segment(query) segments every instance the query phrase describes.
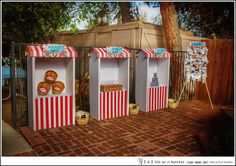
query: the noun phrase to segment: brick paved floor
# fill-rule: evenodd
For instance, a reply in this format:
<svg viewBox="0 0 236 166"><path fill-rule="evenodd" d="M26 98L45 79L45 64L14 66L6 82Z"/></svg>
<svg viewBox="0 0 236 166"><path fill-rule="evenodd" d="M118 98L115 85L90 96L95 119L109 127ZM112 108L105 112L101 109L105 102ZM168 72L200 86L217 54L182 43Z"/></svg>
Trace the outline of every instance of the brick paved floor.
<svg viewBox="0 0 236 166"><path fill-rule="evenodd" d="M201 156L205 155L202 151L196 132L203 128L213 125L212 121L220 115L219 109L211 110L210 105L196 100L192 100L187 102L188 101L181 102L179 108L175 109L167 109L146 113L142 112L137 115L132 115L125 117L115 119L100 121L90 119L88 126L79 126L77 125L39 131L40 132L34 132L28 127L21 127L20 130L26 139L37 153L41 156Z"/></svg>

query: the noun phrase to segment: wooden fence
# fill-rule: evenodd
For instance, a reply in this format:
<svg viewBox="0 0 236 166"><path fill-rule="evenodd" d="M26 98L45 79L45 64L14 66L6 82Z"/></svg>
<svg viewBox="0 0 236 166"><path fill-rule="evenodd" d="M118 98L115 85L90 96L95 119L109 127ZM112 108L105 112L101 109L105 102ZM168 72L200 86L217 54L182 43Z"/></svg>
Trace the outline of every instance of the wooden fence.
<svg viewBox="0 0 236 166"><path fill-rule="evenodd" d="M207 83L209 90L213 103L221 105L226 105L235 103L234 102L234 44L233 40L208 40L204 41L206 42L208 50L208 58L209 62L208 67L208 72ZM206 90L205 85L201 83L197 83L195 94L198 99L203 100L209 102Z"/></svg>

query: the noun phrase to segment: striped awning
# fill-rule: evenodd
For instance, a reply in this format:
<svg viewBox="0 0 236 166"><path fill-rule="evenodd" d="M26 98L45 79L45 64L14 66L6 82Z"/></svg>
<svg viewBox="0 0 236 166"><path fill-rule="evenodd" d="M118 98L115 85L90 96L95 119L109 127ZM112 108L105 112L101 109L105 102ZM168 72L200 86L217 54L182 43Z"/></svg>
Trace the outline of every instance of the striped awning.
<svg viewBox="0 0 236 166"><path fill-rule="evenodd" d="M165 50L167 49L161 48L158 48L154 49L142 49L142 50L145 54L147 58L167 58L171 57L171 54L170 53ZM160 54L156 52L159 50L161 50Z"/></svg>
<svg viewBox="0 0 236 166"><path fill-rule="evenodd" d="M95 52L98 58L129 58L131 57L131 53L127 50L125 48L121 48L123 49L117 54L112 54L107 50L110 48L93 48L93 49Z"/></svg>
<svg viewBox="0 0 236 166"><path fill-rule="evenodd" d="M26 47L26 51L30 57L35 57L40 58L38 57L50 58L55 57L64 58L68 58L77 57L78 55L77 51L72 47L67 47L66 45L58 44L43 44L41 45L29 45Z"/></svg>

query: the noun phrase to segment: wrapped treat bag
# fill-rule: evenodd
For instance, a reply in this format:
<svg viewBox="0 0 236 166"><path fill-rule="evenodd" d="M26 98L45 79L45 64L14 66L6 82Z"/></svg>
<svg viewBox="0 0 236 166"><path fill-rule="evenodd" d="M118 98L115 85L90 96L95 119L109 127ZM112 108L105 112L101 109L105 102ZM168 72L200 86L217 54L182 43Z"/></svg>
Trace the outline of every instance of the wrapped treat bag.
<svg viewBox="0 0 236 166"><path fill-rule="evenodd" d="M47 70L49 71L46 71L44 80L46 81L44 82L51 83L55 82L58 76L56 72L52 70Z"/></svg>
<svg viewBox="0 0 236 166"><path fill-rule="evenodd" d="M42 96L46 96L50 90L50 84L49 84L46 82L40 82L38 85L37 89L38 93L38 95Z"/></svg>
<svg viewBox="0 0 236 166"><path fill-rule="evenodd" d="M60 81L55 81L52 85L52 93L55 94L61 94L65 87L64 83Z"/></svg>

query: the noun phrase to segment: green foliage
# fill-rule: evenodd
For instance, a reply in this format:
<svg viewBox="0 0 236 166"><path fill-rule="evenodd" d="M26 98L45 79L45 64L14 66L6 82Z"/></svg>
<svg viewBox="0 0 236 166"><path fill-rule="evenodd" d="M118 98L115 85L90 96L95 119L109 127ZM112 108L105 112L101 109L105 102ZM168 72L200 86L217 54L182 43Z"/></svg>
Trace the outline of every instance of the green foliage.
<svg viewBox="0 0 236 166"><path fill-rule="evenodd" d="M3 40L6 44L13 40L17 42L46 42L51 40L56 32L69 26L71 26L71 20L70 13L74 3L45 2L31 2L27 3L17 2L12 3L8 2L2 2L2 24Z"/></svg>
<svg viewBox="0 0 236 166"><path fill-rule="evenodd" d="M79 31L77 27L77 23L87 25L86 29L87 28L91 29L95 27L120 23L122 22L121 18L124 13L130 15L133 20L139 20L136 18L138 12L137 7L132 7L129 5L130 9L128 8L127 12L121 13L120 4L119 2L52 2L15 2L13 3L5 2L1 4L3 9L2 13L3 23L2 27L3 35L3 40L5 44L9 43L11 41L31 43L35 43L50 42L53 38L56 33L63 30L69 30L77 34ZM130 4L129 2L126 4Z"/></svg>
<svg viewBox="0 0 236 166"><path fill-rule="evenodd" d="M70 32L73 32L76 36L79 32L79 29L77 28L76 23L75 23L71 25L70 28Z"/></svg>
<svg viewBox="0 0 236 166"><path fill-rule="evenodd" d="M148 18L147 17L147 13L145 12L141 13L139 15L139 21L143 22L147 22Z"/></svg>
<svg viewBox="0 0 236 166"><path fill-rule="evenodd" d="M118 24L122 22L122 17L129 17L132 19L129 21L134 21L138 20L138 7L136 6L131 6L129 2L126 2L128 7L128 10L124 12L121 12L121 3L119 2L79 2L74 6L74 10L72 12L73 17L75 18L75 22L83 23L86 24L86 28L91 29L98 26L103 26L107 25Z"/></svg>
<svg viewBox="0 0 236 166"><path fill-rule="evenodd" d="M3 57L2 60L4 66L11 66L9 65L13 64L13 60L9 57ZM19 60L15 59L15 63L14 61L15 65L19 65L20 64Z"/></svg>
<svg viewBox="0 0 236 166"><path fill-rule="evenodd" d="M138 6L132 6L130 9L130 14L132 18L132 21L139 21L139 15L140 15L139 11Z"/></svg>
<svg viewBox="0 0 236 166"><path fill-rule="evenodd" d="M2 58L3 64L4 65L10 65L11 63L11 59L8 57L4 57Z"/></svg>
<svg viewBox="0 0 236 166"><path fill-rule="evenodd" d="M157 25L163 25L162 18L162 16L160 15L156 15L158 16L153 16L151 19L152 23L156 24Z"/></svg>
<svg viewBox="0 0 236 166"><path fill-rule="evenodd" d="M77 20L74 21L81 23L82 22L86 24L87 26L87 28L91 29L97 26L101 26L113 24L115 21L119 16L119 9L118 2L79 2L74 6L74 10L72 12L73 17Z"/></svg>
<svg viewBox="0 0 236 166"><path fill-rule="evenodd" d="M180 27L191 31L196 35L202 37L211 38L215 39L216 38L233 38L234 34L234 3L230 2L198 2L194 3L175 3L176 7L177 14L179 21Z"/></svg>
<svg viewBox="0 0 236 166"><path fill-rule="evenodd" d="M13 40L17 42L38 43L51 41L56 33L65 29L69 29L76 34L78 33L77 24L85 24L87 28L91 29L95 27L100 26L122 23L123 20L133 21L146 20L145 14L139 13L138 6L135 2L129 2L121 4L121 2L16 2L12 3L8 2L2 2L2 28L3 36L2 38L4 43L8 43ZM212 38L233 38L234 32L234 20L233 22L234 8L233 3L175 3L180 26L180 27L191 31L198 36ZM161 17L152 18L153 22L157 24L161 24ZM123 4L127 8L120 8ZM145 3L152 6L150 2Z"/></svg>

